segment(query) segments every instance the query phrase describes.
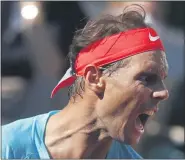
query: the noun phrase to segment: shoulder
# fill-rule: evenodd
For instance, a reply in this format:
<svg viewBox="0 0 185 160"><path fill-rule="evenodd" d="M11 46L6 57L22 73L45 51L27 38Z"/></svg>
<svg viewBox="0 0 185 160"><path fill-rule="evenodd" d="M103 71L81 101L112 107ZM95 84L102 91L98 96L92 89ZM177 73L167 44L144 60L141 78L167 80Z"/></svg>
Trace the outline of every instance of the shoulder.
<svg viewBox="0 0 185 160"><path fill-rule="evenodd" d="M36 143L41 143L42 140L41 135L44 134L44 128L46 123L49 116L59 111L51 111L51 112L24 119L18 120L9 124L2 126L2 158L5 159L14 159L19 158L17 159L27 158L38 159L39 155Z"/></svg>
<svg viewBox="0 0 185 160"><path fill-rule="evenodd" d="M9 124L2 126L2 158L16 158L17 151L20 153L24 153L23 151L26 144L27 143L31 143L31 133L33 122L35 118L36 117L33 117L29 118L18 120ZM25 145L22 145L23 144Z"/></svg>
<svg viewBox="0 0 185 160"><path fill-rule="evenodd" d="M28 156L28 154L33 154L34 150L34 144L33 135L35 131L35 124L36 120L40 117L40 118L44 115L40 115L36 116L19 120L16 121L3 126L2 127L2 158L8 159L19 158L24 158Z"/></svg>

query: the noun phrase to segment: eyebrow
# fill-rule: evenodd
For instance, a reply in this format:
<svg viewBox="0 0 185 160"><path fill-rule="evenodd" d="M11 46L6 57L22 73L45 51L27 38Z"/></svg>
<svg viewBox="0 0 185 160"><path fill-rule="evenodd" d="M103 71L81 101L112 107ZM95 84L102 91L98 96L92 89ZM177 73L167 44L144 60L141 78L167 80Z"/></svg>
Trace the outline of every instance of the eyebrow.
<svg viewBox="0 0 185 160"><path fill-rule="evenodd" d="M152 72L142 71L138 74L148 76L156 76L160 77L159 74L155 73L157 72Z"/></svg>
<svg viewBox="0 0 185 160"><path fill-rule="evenodd" d="M146 69L140 72L147 73L149 75L153 74L154 75L155 74L161 78L162 79L166 79L168 75L168 71L169 69L168 65L160 66L157 65L157 69L155 65L149 65L145 68Z"/></svg>

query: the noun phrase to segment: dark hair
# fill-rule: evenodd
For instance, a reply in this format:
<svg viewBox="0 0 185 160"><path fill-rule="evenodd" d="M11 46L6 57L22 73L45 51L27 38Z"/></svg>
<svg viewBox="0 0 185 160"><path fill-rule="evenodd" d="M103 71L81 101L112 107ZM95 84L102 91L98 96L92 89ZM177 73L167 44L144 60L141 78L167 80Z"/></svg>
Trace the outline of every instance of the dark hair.
<svg viewBox="0 0 185 160"><path fill-rule="evenodd" d="M70 63L70 67L72 68L72 72L75 73L75 68L74 66L76 58L81 49L85 48L87 45L104 37L121 32L137 28L145 28L150 26L145 23L145 10L139 5L135 4L124 8L123 13L118 16L108 15L104 15L95 20L89 20L84 28L76 31L72 42L68 56ZM77 79L72 86L69 87L69 95L70 99L71 97L75 98L76 93L77 94L81 96L81 94L84 89L84 82L82 77L78 77ZM130 58L126 58L126 59L116 62L113 63L102 67L102 71L106 72L110 75L119 68L122 67L127 66L127 65L130 60ZM136 7L142 10L141 11L137 11L135 7Z"/></svg>

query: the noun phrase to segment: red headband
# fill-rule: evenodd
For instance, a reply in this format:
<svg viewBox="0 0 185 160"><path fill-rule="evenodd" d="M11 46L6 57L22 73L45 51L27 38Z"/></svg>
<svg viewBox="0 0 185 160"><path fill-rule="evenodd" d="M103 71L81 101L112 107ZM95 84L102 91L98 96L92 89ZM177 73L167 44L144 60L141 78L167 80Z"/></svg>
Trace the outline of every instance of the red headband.
<svg viewBox="0 0 185 160"><path fill-rule="evenodd" d="M83 76L83 74L84 70L87 65L92 64L98 67L115 62L140 53L152 50L160 50L164 51L164 48L162 43L159 37L154 29L150 28L142 28L138 29L130 30L109 36L94 42L86 47L87 48L82 49L78 55L75 62L75 66L76 74L74 75L71 74L71 68L69 69L68 70L64 76L53 90L51 96L52 98L56 92L61 88L66 87L72 85L75 80L77 75L79 76Z"/></svg>

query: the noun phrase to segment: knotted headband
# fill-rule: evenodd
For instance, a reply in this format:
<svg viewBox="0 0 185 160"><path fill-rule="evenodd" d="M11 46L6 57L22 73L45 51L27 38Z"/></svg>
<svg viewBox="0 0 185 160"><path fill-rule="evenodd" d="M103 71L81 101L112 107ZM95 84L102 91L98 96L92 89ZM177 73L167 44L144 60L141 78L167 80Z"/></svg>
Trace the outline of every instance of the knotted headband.
<svg viewBox="0 0 185 160"><path fill-rule="evenodd" d="M139 29L135 29L122 32L109 36L105 37L90 44L86 47L81 50L78 55L75 62L75 69L76 73L72 75L72 70L70 67L67 71L64 76L53 90L51 94L51 97L53 97L59 89L72 85L75 80L77 76L83 76L84 71L87 65L92 64L98 67L100 67L126 58L143 52L154 50L160 50L164 51L164 48L159 36L157 34L155 30L151 28L137 28Z"/></svg>

